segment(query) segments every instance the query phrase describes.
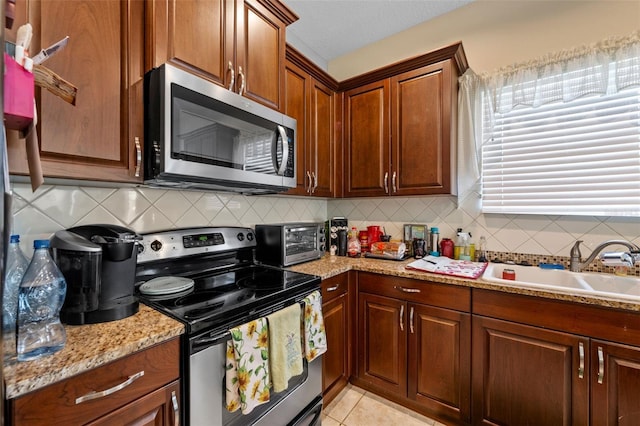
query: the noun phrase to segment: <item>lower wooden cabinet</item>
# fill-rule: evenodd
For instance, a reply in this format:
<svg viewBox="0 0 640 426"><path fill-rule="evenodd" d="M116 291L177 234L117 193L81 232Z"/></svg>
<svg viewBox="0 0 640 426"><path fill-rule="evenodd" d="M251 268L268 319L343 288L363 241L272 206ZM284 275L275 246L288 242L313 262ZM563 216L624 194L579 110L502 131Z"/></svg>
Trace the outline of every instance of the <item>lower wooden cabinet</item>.
<svg viewBox="0 0 640 426"><path fill-rule="evenodd" d="M323 401L325 405L332 401L348 383L350 372L349 366L350 340L350 316L348 287L349 283L349 273L344 273L322 281L323 314L327 339L327 351L323 356Z"/></svg>
<svg viewBox="0 0 640 426"><path fill-rule="evenodd" d="M470 419L470 348L471 342L470 292L469 288L450 286L428 282L359 272L358 278L357 315L356 373L354 383L429 416L453 423L468 423Z"/></svg>
<svg viewBox="0 0 640 426"><path fill-rule="evenodd" d="M126 424L167 425L174 426L181 418L179 368L179 339L175 338L169 341L146 349L9 401L8 402L9 424L16 425L122 425Z"/></svg>
<svg viewBox="0 0 640 426"><path fill-rule="evenodd" d="M583 337L474 315L473 322L473 352L474 424L491 425L587 425L589 400L588 353L589 340Z"/></svg>

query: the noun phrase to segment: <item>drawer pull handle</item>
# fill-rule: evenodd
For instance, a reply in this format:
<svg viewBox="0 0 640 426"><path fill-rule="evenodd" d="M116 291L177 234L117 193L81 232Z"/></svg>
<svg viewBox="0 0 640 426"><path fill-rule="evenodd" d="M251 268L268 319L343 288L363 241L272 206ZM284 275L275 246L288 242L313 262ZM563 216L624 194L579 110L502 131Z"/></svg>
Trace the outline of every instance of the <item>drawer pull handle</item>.
<svg viewBox="0 0 640 426"><path fill-rule="evenodd" d="M325 290L328 292L332 292L338 290L340 286L340 284L337 284L337 285L330 287Z"/></svg>
<svg viewBox="0 0 640 426"><path fill-rule="evenodd" d="M131 384L136 380L145 375L143 370L133 375L129 376L129 378L120 384L108 389L101 391L97 392L93 391L87 394L76 399L75 403L78 404L91 400L101 398L112 394L123 389Z"/></svg>
<svg viewBox="0 0 640 426"><path fill-rule="evenodd" d="M598 355L598 368L597 383L599 384L603 384L605 370L604 372L605 367L604 362L604 356L602 347L598 347L597 351Z"/></svg>
<svg viewBox="0 0 640 426"><path fill-rule="evenodd" d="M171 397L172 405L174 413L174 426L179 426L180 422L179 419L180 415L179 411L179 407L177 399L176 392L172 390Z"/></svg>
<svg viewBox="0 0 640 426"><path fill-rule="evenodd" d="M394 288L405 293L420 293L421 291L420 289L408 288L407 288L400 286L394 286Z"/></svg>
<svg viewBox="0 0 640 426"><path fill-rule="evenodd" d="M585 360L584 345L581 341L579 344L579 360L578 377L583 380L584 376Z"/></svg>
<svg viewBox="0 0 640 426"><path fill-rule="evenodd" d="M399 318L400 316L400 330L403 331L404 331L404 305L402 305L401 308Z"/></svg>

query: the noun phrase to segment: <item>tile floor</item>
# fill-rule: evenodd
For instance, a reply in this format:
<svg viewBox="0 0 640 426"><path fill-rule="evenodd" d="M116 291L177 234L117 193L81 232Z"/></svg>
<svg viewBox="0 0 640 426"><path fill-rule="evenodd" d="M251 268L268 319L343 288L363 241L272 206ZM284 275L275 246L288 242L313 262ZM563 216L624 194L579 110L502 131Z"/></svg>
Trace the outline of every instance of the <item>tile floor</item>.
<svg viewBox="0 0 640 426"><path fill-rule="evenodd" d="M390 425L417 426L421 425L444 426L442 423L421 415L348 383L346 388L328 405L324 409L322 426L385 426Z"/></svg>

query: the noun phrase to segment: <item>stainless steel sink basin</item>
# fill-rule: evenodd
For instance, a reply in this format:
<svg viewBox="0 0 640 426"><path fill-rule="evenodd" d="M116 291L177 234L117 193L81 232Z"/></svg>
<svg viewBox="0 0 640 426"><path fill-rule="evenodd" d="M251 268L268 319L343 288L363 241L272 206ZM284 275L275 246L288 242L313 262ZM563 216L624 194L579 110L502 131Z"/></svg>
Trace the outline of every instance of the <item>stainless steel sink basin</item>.
<svg viewBox="0 0 640 426"><path fill-rule="evenodd" d="M619 276L608 274L585 272L571 272L567 270L561 270L543 269L538 267L490 263L482 276L484 280L502 285L556 291L572 294L584 294L612 298L616 298L640 302L640 278L628 276ZM511 269L515 271L515 280L502 279L503 269Z"/></svg>

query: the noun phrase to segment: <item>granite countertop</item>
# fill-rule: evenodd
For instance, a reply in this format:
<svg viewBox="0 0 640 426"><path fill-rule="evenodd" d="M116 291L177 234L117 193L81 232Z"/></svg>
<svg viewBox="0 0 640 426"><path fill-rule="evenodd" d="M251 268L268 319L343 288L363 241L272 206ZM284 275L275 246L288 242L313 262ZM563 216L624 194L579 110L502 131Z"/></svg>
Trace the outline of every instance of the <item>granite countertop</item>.
<svg viewBox="0 0 640 426"><path fill-rule="evenodd" d="M324 279L352 270L368 272L447 284L486 289L558 300L574 302L630 311L640 312L640 303L621 299L602 297L598 295L571 294L570 288L565 292L520 287L516 285L510 286L493 283L480 278L475 280L406 269L404 266L416 260L412 258L401 261L333 256L326 254L320 260L292 266L288 269L295 271L316 275Z"/></svg>
<svg viewBox="0 0 640 426"><path fill-rule="evenodd" d="M67 341L64 348L55 354L31 361L19 362L14 359L5 362L3 368L6 388L5 399L11 399L86 371L168 340L184 333L184 325L141 303L139 310L135 315L116 321L90 325L72 326L66 325Z"/></svg>

